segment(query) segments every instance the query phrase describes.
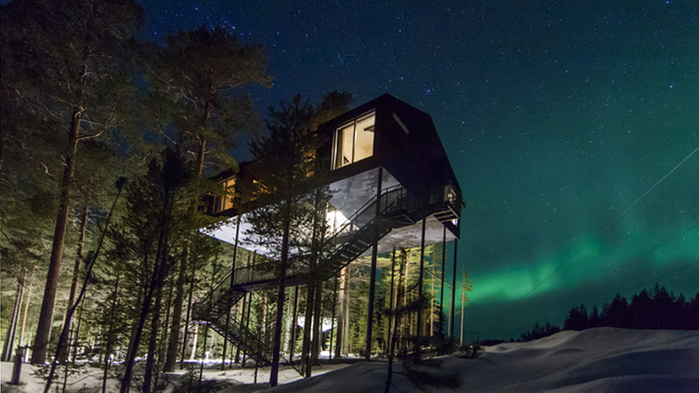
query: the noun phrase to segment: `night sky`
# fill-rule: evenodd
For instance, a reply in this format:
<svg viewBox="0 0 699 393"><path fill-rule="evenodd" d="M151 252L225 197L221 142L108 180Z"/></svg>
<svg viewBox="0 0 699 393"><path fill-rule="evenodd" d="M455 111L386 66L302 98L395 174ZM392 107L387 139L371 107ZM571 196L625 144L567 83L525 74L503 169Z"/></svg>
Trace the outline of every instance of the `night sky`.
<svg viewBox="0 0 699 393"><path fill-rule="evenodd" d="M473 277L473 289L466 313L465 329L485 337L517 337L536 322L561 324L569 308L581 303L600 306L618 292L627 297L658 282L675 292L690 296L699 291L699 153L692 155L699 147L699 5L696 1L645 1L471 2L430 1L380 2L305 1L298 5L270 2L229 1L143 2L148 17L143 37L160 43L169 31L219 25L240 36L244 44L264 44L270 57L269 72L275 77L272 89L251 89L261 111L298 92L316 103L327 91L352 91L358 105L386 92L432 115L464 193L467 206L463 213L458 263ZM236 158L240 161L250 158L243 147Z"/></svg>

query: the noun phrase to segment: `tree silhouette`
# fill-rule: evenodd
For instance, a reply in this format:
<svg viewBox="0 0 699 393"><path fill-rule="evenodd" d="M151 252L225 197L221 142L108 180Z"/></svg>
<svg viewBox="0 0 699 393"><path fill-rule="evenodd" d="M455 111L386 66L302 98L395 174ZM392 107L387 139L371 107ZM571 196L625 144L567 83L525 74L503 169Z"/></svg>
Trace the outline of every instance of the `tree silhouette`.
<svg viewBox="0 0 699 393"><path fill-rule="evenodd" d="M660 329L693 330L699 329L699 292L688 302L682 293L677 298L663 286L658 283L652 291L645 289L633 295L630 305L626 298L617 293L612 301L604 305L602 313L594 306L592 312L588 314L585 304L581 304L570 309L564 323L564 330L582 330L599 327L609 327L639 329ZM537 323L531 331L527 331L521 334L520 341L528 341L555 333L560 330L554 325L542 327Z"/></svg>
<svg viewBox="0 0 699 393"><path fill-rule="evenodd" d="M628 303L626 299L617 293L615 297L610 304L605 304L603 307L603 311L601 316L602 326L606 326L622 328L628 327L627 317Z"/></svg>
<svg viewBox="0 0 699 393"><path fill-rule="evenodd" d="M527 331L521 334L519 341L529 341L549 336L558 332L561 330L558 326L547 323L543 327L537 322L533 327L531 331Z"/></svg>
<svg viewBox="0 0 699 393"><path fill-rule="evenodd" d="M586 308L583 303L582 305L572 308L569 312L569 314L564 323L564 330L583 330L589 328L589 320Z"/></svg>

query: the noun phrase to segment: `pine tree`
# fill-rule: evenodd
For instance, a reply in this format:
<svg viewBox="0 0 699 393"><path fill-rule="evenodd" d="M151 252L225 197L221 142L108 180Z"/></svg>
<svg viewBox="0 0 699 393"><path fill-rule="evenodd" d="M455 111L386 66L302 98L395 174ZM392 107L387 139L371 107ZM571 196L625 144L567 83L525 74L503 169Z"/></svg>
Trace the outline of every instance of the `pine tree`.
<svg viewBox="0 0 699 393"><path fill-rule="evenodd" d="M601 321L599 313L597 306L594 306L589 318L589 327L592 328L600 327L601 325Z"/></svg>
<svg viewBox="0 0 699 393"><path fill-rule="evenodd" d="M195 172L201 182L206 162L213 163L214 169L221 170L235 165L227 150L234 146L239 131L256 132L257 117L247 96L235 96L236 91L245 85L258 84L270 86L271 78L266 72L267 59L262 46L245 46L223 28L217 27L211 31L203 26L193 31L182 31L167 37L166 44L150 67L148 77L156 92L153 97L165 98L167 110L154 110L158 115L149 120L156 123L162 115L159 127L165 135L168 125L173 124L181 134L176 138L181 148L188 149L195 158ZM180 258L179 273L172 315L171 332L164 370L173 371L180 343L180 327L182 316L188 260L192 257L186 245ZM193 199L192 215L198 213L202 197L210 186L200 185L200 192Z"/></svg>
<svg viewBox="0 0 699 393"><path fill-rule="evenodd" d="M603 307L603 311L600 319L606 326L624 328L628 327L628 303L626 299L617 293L615 297L610 304L607 304Z"/></svg>
<svg viewBox="0 0 699 393"><path fill-rule="evenodd" d="M189 174L182 163L182 159L173 150L166 150L163 156L162 162L153 159L145 176L130 184L126 191L127 212L118 231L113 232L114 247L130 250L134 260L139 262L134 266L139 278L137 282L141 283L141 294L138 312L125 361L125 368L121 389L122 393L129 392L134 363L148 317L153 315L152 329L157 329L159 307L156 300L173 265L173 260L170 253L171 245L176 241L175 236L182 231L177 226L186 226L185 220L186 202L189 196L184 192ZM151 351L147 354L151 357L155 354ZM150 390L150 384L143 389Z"/></svg>
<svg viewBox="0 0 699 393"><path fill-rule="evenodd" d="M628 308L629 321L630 325L629 327L641 329L651 329L655 328L655 322L652 316L653 308L653 301L649 295L647 290L645 289L633 296Z"/></svg>
<svg viewBox="0 0 699 393"><path fill-rule="evenodd" d="M568 315L564 323L564 330L584 330L589 328L589 319L586 308L584 304L579 304L581 305L575 307L570 310Z"/></svg>
<svg viewBox="0 0 699 393"><path fill-rule="evenodd" d="M686 312L688 316L688 320L687 329L695 330L699 330L699 291L695 295L687 305Z"/></svg>
<svg viewBox="0 0 699 393"><path fill-rule="evenodd" d="M57 134L61 145L57 150L62 153L63 168L59 188L59 200L49 266L32 358L32 363L43 363L46 357L64 248L66 225L70 207L70 197L79 149L79 142L108 135L118 127L118 122L128 105L121 105L120 101L131 93L128 56L130 41L142 21L142 8L133 1L120 1L106 0L101 2L89 1L13 1L4 9L6 18L3 22L3 47L8 46L11 50L3 53L3 61L8 53L7 68L21 67L21 71L12 70L17 82L14 97L19 109L50 120L42 124L44 132Z"/></svg>
<svg viewBox="0 0 699 393"><path fill-rule="evenodd" d="M664 286L660 286L657 282L652 292L652 309L648 311L652 312L652 328L661 329L670 329L677 328L682 317L678 314L674 314L675 309L674 304L676 300L673 294L668 292Z"/></svg>
<svg viewBox="0 0 699 393"><path fill-rule="evenodd" d="M297 94L289 104L281 103L279 110L269 107L267 126L270 132L269 136L262 136L250 143L252 155L261 160L263 174L260 180L269 190L274 190L275 201L255 210L249 214L248 219L253 228L247 235L254 242L265 244L275 259L274 272L278 284L277 305L273 344L273 355L270 382L271 386L276 386L281 346L281 339L287 270L291 267L290 250L308 248L308 240L315 242L319 230L319 222L325 221L316 219L321 196L309 191L308 182L315 166L314 156L308 153L313 151L310 129L313 110L311 105Z"/></svg>

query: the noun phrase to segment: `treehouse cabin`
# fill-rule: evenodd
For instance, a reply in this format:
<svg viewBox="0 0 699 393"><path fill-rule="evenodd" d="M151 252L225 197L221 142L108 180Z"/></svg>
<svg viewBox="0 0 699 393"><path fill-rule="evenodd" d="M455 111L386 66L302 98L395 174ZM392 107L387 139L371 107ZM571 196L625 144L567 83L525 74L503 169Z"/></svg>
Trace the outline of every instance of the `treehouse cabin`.
<svg viewBox="0 0 699 393"><path fill-rule="evenodd" d="M447 228L446 241L458 239L460 231L461 191L436 130L429 115L389 95L384 95L319 126L318 133L322 145L316 150L316 171L314 175L319 186L328 185L333 194L328 202L331 207L327 212L328 221L336 228L346 224L349 217L356 216L360 209L376 199L378 187L382 189L382 201L389 204L412 203L413 210L420 206L423 217L405 216L405 225L395 227L379 241L379 254L394 249L421 246L421 219L427 218L425 244L443 242L443 227ZM244 214L262 205L271 196L266 192L258 161L240 163L239 173L228 172L219 175L223 187L229 191L229 196L215 198L212 202L211 214L231 217L229 224L213 234L218 239L234 244L238 216L241 215L241 231L246 230ZM264 250L248 244L262 255ZM239 235L239 245L245 247L244 241ZM379 171L382 176L379 184Z"/></svg>
<svg viewBox="0 0 699 393"><path fill-rule="evenodd" d="M461 225L462 193L437 132L429 115L389 95L383 95L319 126L315 138L313 187L325 187L331 192L324 206L328 229L325 235L332 243L332 249L318 261L318 268L322 277L330 280L344 267L360 256L372 255L374 267L377 255L396 250L458 240ZM209 235L264 256L271 254L262 244L247 241L245 234L250 227L246 220L246 214L274 200L274 193L265 186L262 163L258 160L240 164L238 173L221 173L218 178L228 195L211 201L211 215L230 217L227 224ZM196 318L206 321L237 345L241 345L244 338L252 333L239 326L222 327L222 317L245 293L275 283L271 268L258 265L236 266L231 275L221 282L200 306ZM304 265L287 270L286 285L297 285L303 283Z"/></svg>

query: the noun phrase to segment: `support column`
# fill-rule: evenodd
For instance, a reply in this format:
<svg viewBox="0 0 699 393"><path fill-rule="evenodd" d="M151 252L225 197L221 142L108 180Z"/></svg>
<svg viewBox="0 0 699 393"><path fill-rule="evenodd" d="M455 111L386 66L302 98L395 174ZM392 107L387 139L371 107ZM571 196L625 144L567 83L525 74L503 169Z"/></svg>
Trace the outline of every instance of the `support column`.
<svg viewBox="0 0 699 393"><path fill-rule="evenodd" d="M420 264L419 270L418 283L418 301L421 301L422 293L423 280L424 260L425 235L426 227L426 218L427 217L423 218L421 236ZM418 339L422 334L422 309L418 306L417 317L417 333Z"/></svg>
<svg viewBox="0 0 699 393"><path fill-rule="evenodd" d="M438 334L440 338L444 338L443 327L443 315L444 285L445 268L446 246L446 225L443 228L442 252L441 273L440 292L440 296L439 321L439 330Z"/></svg>
<svg viewBox="0 0 699 393"><path fill-rule="evenodd" d="M337 321L338 328L335 340L335 358L342 358L345 346L344 339L347 336L345 332L345 316L348 315L346 306L349 288L349 284L347 278L347 273L350 266L346 266L340 270L340 280L338 297L339 309Z"/></svg>
<svg viewBox="0 0 699 393"><path fill-rule="evenodd" d="M394 302L394 287L395 265L395 255L396 251L394 246L392 253L391 264L391 275L389 301L389 309L391 313L388 318L388 336L386 341L388 348L389 356L393 356L392 347L392 341L393 343L392 334L395 336L395 329L392 333L392 326L395 325L395 317L396 319L395 311L397 308L397 298Z"/></svg>
<svg viewBox="0 0 699 393"><path fill-rule="evenodd" d="M374 305L376 278L379 229L380 224L381 204L381 197L383 170L383 167L380 167L378 171L376 203L374 243L373 244L371 262L370 284L369 291L369 301L367 313L367 329L365 347L365 359L369 360L371 355L371 351Z"/></svg>
<svg viewBox="0 0 699 393"><path fill-rule="evenodd" d="M453 277L452 284L453 282L452 292L451 315L451 338L454 339L454 330L455 308L455 301L456 283L457 261L457 243L458 239L454 239L454 260L453 273Z"/></svg>
<svg viewBox="0 0 699 393"><path fill-rule="evenodd" d="M329 341L329 359L332 359L333 349L334 349L333 342L335 327L334 329L335 323L335 315L337 299L338 283L338 278L336 274L335 278L333 294L333 300L331 318L330 340ZM339 324L338 327L339 329Z"/></svg>

